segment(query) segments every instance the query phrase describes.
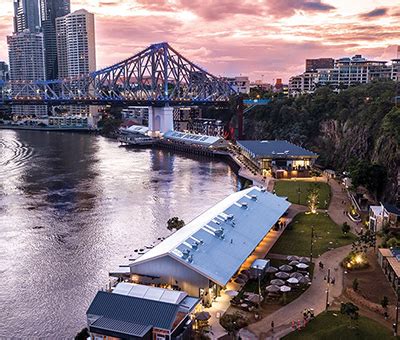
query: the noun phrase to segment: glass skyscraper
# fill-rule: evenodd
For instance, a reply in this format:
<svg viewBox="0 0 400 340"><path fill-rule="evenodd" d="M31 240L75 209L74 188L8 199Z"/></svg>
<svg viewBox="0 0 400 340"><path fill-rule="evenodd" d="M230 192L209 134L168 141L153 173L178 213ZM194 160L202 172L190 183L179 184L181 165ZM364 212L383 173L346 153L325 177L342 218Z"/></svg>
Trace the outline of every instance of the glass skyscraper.
<svg viewBox="0 0 400 340"><path fill-rule="evenodd" d="M56 25L56 18L62 17L70 13L70 0L40 0L40 11L42 31L44 35L45 58L46 72L46 79L56 79L59 77L57 56L57 48Z"/></svg>

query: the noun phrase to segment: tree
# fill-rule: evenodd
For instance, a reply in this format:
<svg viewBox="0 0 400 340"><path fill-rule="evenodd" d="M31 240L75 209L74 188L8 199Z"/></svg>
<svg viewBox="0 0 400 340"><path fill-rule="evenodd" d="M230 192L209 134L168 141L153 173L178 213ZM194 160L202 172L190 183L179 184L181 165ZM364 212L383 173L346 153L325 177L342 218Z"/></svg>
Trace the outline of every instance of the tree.
<svg viewBox="0 0 400 340"><path fill-rule="evenodd" d="M309 208L311 213L316 213L317 209L318 209L319 199L319 190L316 186L311 189L310 189L307 202L308 204L308 208Z"/></svg>
<svg viewBox="0 0 400 340"><path fill-rule="evenodd" d="M347 234L350 230L350 225L346 222L345 221L342 225L342 232L344 235L348 235Z"/></svg>
<svg viewBox="0 0 400 340"><path fill-rule="evenodd" d="M244 327L248 326L248 321L241 313L237 312L230 314L225 313L220 319L220 323L223 328L230 334L231 334L235 335L237 331Z"/></svg>
<svg viewBox="0 0 400 340"><path fill-rule="evenodd" d="M387 296L383 296L383 298L381 302L382 307L385 309L387 308L389 304L389 300Z"/></svg>
<svg viewBox="0 0 400 340"><path fill-rule="evenodd" d="M353 280L352 287L354 291L358 291L359 283L357 278L356 278Z"/></svg>
<svg viewBox="0 0 400 340"><path fill-rule="evenodd" d="M85 340L89 338L90 336L90 335L87 328L82 329L75 337L75 340Z"/></svg>
<svg viewBox="0 0 400 340"><path fill-rule="evenodd" d="M356 253L362 252L366 253L369 248L374 247L375 247L376 243L376 233L369 229L368 229L364 232L362 228L361 230L358 234L358 238L352 243L352 251Z"/></svg>
<svg viewBox="0 0 400 340"><path fill-rule="evenodd" d="M344 314L348 315L350 318L350 325L354 327L357 325L353 325L353 320L358 320L359 315L358 310L359 312L359 308L357 306L350 302L346 303L342 303L341 306L341 313Z"/></svg>
<svg viewBox="0 0 400 340"><path fill-rule="evenodd" d="M182 228L185 224L185 222L177 217L171 217L167 222L167 227L171 232L174 229L178 230Z"/></svg>

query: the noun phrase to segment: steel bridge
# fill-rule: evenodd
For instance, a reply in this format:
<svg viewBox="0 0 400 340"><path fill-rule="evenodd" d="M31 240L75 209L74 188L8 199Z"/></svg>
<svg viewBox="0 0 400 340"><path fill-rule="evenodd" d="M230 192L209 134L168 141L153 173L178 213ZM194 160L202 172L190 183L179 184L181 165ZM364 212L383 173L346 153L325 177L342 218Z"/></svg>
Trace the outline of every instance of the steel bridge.
<svg viewBox="0 0 400 340"><path fill-rule="evenodd" d="M164 42L152 45L135 55L112 66L91 73L64 79L44 81L16 81L0 82L0 105L48 105L52 106L61 105L130 105L160 107L177 106L222 105L227 104L230 97L236 93L226 81L211 74L187 59L175 50L168 43Z"/></svg>

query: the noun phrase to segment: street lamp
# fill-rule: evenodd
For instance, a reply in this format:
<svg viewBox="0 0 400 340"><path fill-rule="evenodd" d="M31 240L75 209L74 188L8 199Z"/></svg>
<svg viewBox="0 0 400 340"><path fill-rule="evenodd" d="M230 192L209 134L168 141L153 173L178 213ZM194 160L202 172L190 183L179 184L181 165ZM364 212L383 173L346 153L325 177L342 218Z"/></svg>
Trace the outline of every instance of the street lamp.
<svg viewBox="0 0 400 340"><path fill-rule="evenodd" d="M313 256L313 249L314 233L314 227L312 224L311 229L311 237L310 252L310 264L312 264Z"/></svg>
<svg viewBox="0 0 400 340"><path fill-rule="evenodd" d="M328 269L327 282L326 298L326 309L328 309L329 305L329 296L330 280L330 269Z"/></svg>
<svg viewBox="0 0 400 340"><path fill-rule="evenodd" d="M399 279L397 276L397 282L396 293L397 297L396 314L396 320L394 326L393 324L394 332L394 336L398 337L397 336L398 332L398 328L399 312L399 302L400 304L399 295Z"/></svg>

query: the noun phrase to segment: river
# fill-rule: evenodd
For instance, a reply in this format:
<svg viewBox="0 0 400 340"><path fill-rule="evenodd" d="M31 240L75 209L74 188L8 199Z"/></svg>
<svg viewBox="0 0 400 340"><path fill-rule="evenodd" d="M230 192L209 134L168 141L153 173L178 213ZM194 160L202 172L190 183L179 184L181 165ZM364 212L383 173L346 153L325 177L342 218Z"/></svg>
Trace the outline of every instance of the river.
<svg viewBox="0 0 400 340"><path fill-rule="evenodd" d="M86 310L96 292L108 282L108 272L127 262L134 249L149 245L159 237L169 235L165 222L172 216L178 216L187 222L238 188L237 177L229 167L221 161L203 158L197 158L155 149L126 149L118 146L117 142L98 136L81 134L49 132L0 130L0 337L16 337L26 339L70 339L86 325Z"/></svg>

